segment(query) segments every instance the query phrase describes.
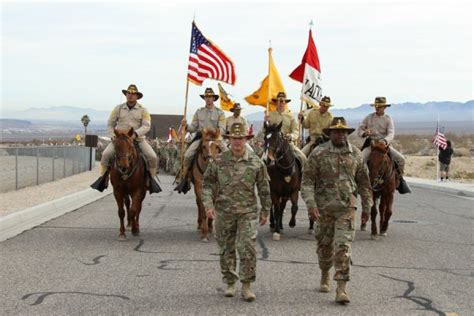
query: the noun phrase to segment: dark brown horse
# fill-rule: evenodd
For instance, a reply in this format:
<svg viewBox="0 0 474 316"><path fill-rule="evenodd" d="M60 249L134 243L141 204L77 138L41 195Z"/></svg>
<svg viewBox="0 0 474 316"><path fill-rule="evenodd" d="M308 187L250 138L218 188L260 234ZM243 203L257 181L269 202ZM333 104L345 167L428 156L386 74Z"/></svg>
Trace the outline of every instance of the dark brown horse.
<svg viewBox="0 0 474 316"><path fill-rule="evenodd" d="M119 240L126 240L124 221L125 214L124 205L127 211L127 226L131 226L132 235L139 236L139 217L142 206L142 202L145 197L147 188L147 184L145 180L145 162L139 153L138 145L134 144L132 137L134 133L133 127L128 131L124 131L114 130L115 136L113 140L115 151L115 157L110 172L110 179L113 186L113 191L118 207L118 215L120 219L120 231Z"/></svg>
<svg viewBox="0 0 474 316"><path fill-rule="evenodd" d="M220 130L211 129L202 130L202 137L200 146L198 147L196 156L191 167L191 182L193 182L196 199L196 203L198 207L198 229L201 233L201 241L206 242L208 241L208 234L212 232L213 224L213 220L208 218L202 201L203 181L203 176L209 162L217 157L217 155L221 150Z"/></svg>
<svg viewBox="0 0 474 316"><path fill-rule="evenodd" d="M290 227L294 227L296 223L295 217L298 210L298 196L300 188L302 175L298 162L289 142L284 136L281 131L282 123L270 125L265 121L265 148L269 162L267 168L270 179L270 187L272 203L272 209L270 213L270 228L274 231L273 236L273 240L280 240L280 233L283 228L282 222L283 214L287 202L290 198L292 204L291 211L291 218L289 224Z"/></svg>
<svg viewBox="0 0 474 316"><path fill-rule="evenodd" d="M376 203L379 198L380 200L379 206L380 222L380 236L387 236L387 232L390 218L392 214L392 209L395 189L399 186L399 179L392 160L389 154L389 146L382 142L371 142L371 151L368 160L369 175L372 187L374 204L371 210L371 237L374 241L378 239L378 233L376 220L377 214L377 207ZM362 218L361 230L366 230L367 218Z"/></svg>

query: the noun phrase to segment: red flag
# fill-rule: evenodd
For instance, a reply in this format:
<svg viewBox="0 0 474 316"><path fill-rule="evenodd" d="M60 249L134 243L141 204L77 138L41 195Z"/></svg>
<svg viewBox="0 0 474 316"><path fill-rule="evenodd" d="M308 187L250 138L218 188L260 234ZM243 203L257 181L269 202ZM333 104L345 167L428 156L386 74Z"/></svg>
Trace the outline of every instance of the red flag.
<svg viewBox="0 0 474 316"><path fill-rule="evenodd" d="M316 47L312 37L312 32L310 29L309 33L308 46L302 59L302 63L289 75L292 79L303 83L301 95L302 100L312 105L317 105L321 99L322 96L320 83L321 79L321 71L319 59Z"/></svg>
<svg viewBox="0 0 474 316"><path fill-rule="evenodd" d="M192 32L188 70L188 80L197 85L201 85L204 80L208 78L234 85L235 84L236 76L233 62L213 43L202 34L193 21L192 26Z"/></svg>

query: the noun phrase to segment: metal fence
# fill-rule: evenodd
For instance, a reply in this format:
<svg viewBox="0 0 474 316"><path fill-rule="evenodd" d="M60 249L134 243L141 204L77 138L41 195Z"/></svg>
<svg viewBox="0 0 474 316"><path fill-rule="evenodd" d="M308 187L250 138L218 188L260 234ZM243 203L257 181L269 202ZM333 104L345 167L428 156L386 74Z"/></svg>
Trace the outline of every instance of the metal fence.
<svg viewBox="0 0 474 316"><path fill-rule="evenodd" d="M15 190L29 186L36 185L60 179L89 170L95 165L95 148L80 146L46 146L32 147L0 147L0 192Z"/></svg>

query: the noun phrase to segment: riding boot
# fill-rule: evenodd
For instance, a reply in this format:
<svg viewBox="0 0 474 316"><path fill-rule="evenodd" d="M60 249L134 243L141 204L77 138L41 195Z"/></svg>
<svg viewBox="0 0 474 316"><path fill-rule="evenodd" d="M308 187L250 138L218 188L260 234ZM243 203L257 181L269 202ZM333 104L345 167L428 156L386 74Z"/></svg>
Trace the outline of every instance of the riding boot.
<svg viewBox="0 0 474 316"><path fill-rule="evenodd" d="M242 296L246 301L250 302L255 300L256 298L256 297L255 293L252 292L250 288L250 283L242 283L242 293L241 291Z"/></svg>
<svg viewBox="0 0 474 316"><path fill-rule="evenodd" d="M406 182L403 177L404 171L395 161L394 166L395 164L395 168L399 177L400 182L399 185L397 189L400 194L404 194L411 193L411 190Z"/></svg>
<svg viewBox="0 0 474 316"><path fill-rule="evenodd" d="M321 276L320 287L319 292L326 293L328 293L330 290L330 274L329 270L321 270Z"/></svg>
<svg viewBox="0 0 474 316"><path fill-rule="evenodd" d="M188 178L189 164L185 159L183 163L183 166L182 173L180 176L180 181L178 185L174 188L174 191L178 191L178 193L182 193L185 194L191 189L190 184Z"/></svg>
<svg viewBox="0 0 474 316"><path fill-rule="evenodd" d="M350 302L350 298L346 291L346 281L337 281L336 297L335 300L338 303L343 304L348 303Z"/></svg>
<svg viewBox="0 0 474 316"><path fill-rule="evenodd" d="M227 288L224 293L224 296L227 297L233 297L235 296L236 288L236 284L234 283L229 283L228 285L227 283Z"/></svg>
<svg viewBox="0 0 474 316"><path fill-rule="evenodd" d="M109 174L108 170L108 166L101 164L100 167L100 176L95 182L90 185L90 187L101 192L103 192L108 186Z"/></svg>
<svg viewBox="0 0 474 316"><path fill-rule="evenodd" d="M155 176L157 172L157 168L150 168L150 177L149 192L150 194L155 193L160 193L162 190L155 177Z"/></svg>

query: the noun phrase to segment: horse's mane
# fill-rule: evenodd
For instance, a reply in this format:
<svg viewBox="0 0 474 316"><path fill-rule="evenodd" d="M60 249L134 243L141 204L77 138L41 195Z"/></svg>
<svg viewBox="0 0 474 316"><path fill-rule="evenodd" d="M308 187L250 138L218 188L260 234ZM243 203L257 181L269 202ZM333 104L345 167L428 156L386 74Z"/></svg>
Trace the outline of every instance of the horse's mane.
<svg viewBox="0 0 474 316"><path fill-rule="evenodd" d="M205 140L214 139L219 139L221 135L220 136L220 131L219 129L209 128L204 128L202 132L204 141Z"/></svg>
<svg viewBox="0 0 474 316"><path fill-rule="evenodd" d="M374 142L376 143L372 144L372 148L370 149L375 150L382 152L387 152L388 148L388 147L385 143L381 142Z"/></svg>
<svg viewBox="0 0 474 316"><path fill-rule="evenodd" d="M266 134L270 133L277 132L281 131L281 127L280 124L268 124L267 126L266 124L265 130Z"/></svg>

